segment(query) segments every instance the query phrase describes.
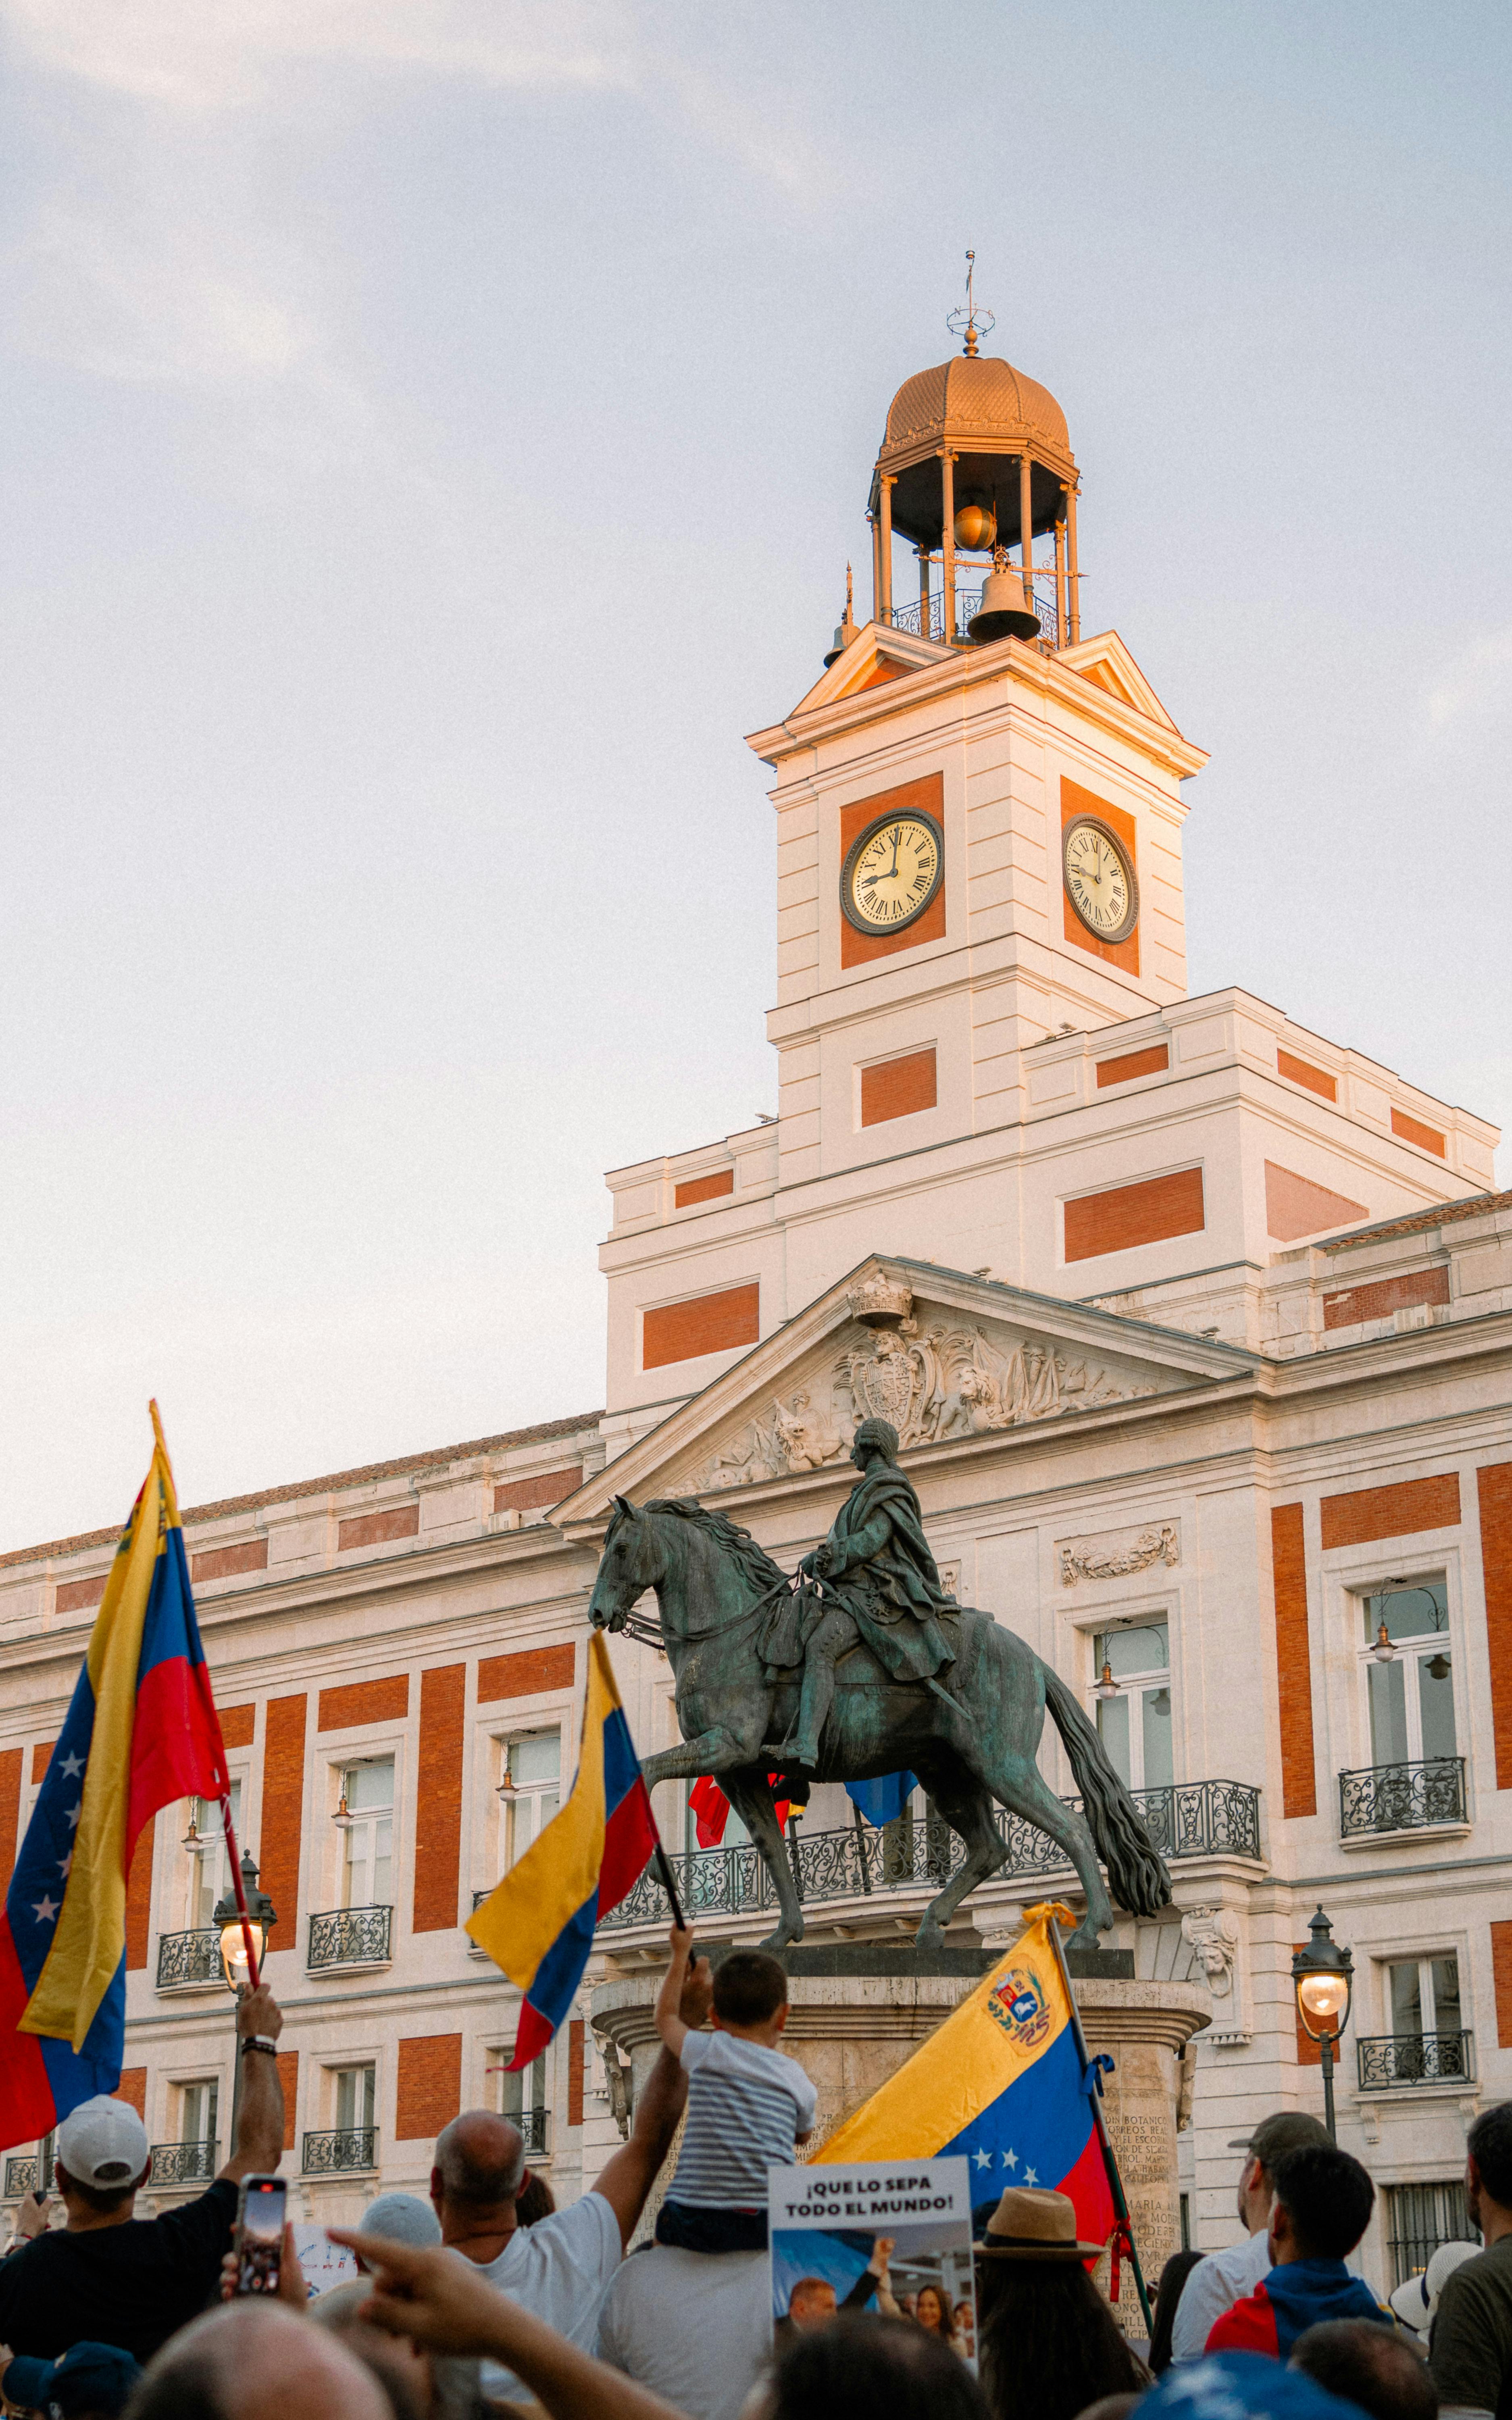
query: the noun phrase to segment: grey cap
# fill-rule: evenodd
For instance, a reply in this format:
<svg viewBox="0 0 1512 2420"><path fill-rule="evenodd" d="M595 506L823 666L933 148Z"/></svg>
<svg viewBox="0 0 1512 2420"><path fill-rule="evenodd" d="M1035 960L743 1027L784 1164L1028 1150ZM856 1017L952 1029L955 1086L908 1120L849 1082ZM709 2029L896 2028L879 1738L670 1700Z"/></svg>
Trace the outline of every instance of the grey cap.
<svg viewBox="0 0 1512 2420"><path fill-rule="evenodd" d="M434 2247L441 2242L441 2226L431 2205L416 2195L395 2191L380 2195L364 2210L355 2231L361 2235L397 2241L417 2249Z"/></svg>
<svg viewBox="0 0 1512 2420"><path fill-rule="evenodd" d="M1261 2120L1249 2136L1230 2139L1228 2149L1245 2150L1268 2170L1282 2154L1306 2148L1333 2148L1332 2140L1324 2125L1318 2118L1302 2112L1276 2112Z"/></svg>

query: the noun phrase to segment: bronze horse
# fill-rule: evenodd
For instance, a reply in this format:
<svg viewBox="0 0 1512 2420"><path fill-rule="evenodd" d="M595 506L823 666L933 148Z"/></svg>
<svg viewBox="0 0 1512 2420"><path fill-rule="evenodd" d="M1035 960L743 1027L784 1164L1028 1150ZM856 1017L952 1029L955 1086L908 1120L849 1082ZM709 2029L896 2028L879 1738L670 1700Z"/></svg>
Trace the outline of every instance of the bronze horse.
<svg viewBox="0 0 1512 2420"><path fill-rule="evenodd" d="M894 1684L864 1646L842 1658L814 1779L845 1782L911 1770L967 1848L966 1861L925 1910L917 1937L921 1946L938 1946L950 1915L973 1888L1010 1858L993 1819L994 1800L1040 1829L1063 1849L1087 1892L1087 1911L1071 1941L1090 1947L1115 1919L1097 1860L1103 1858L1114 1895L1129 1913L1151 1916L1171 1900L1169 1876L1096 1731L1070 1688L1022 1639L983 1612L965 1607L945 1617L960 1639L949 1692L935 1684ZM747 1531L693 1499L658 1499L640 1508L617 1496L589 1608L594 1627L619 1631L646 1590L656 1590L684 1745L643 1760L646 1784L711 1774L731 1800L759 1850L777 1894L780 1920L766 1946L779 1948L802 1938L805 1921L765 1776L773 1760L766 1744L791 1728L797 1710L797 1683L770 1682L757 1644L788 1577ZM1037 1769L1036 1757L1046 1706L1062 1739L1088 1813L1085 1820L1052 1792Z"/></svg>

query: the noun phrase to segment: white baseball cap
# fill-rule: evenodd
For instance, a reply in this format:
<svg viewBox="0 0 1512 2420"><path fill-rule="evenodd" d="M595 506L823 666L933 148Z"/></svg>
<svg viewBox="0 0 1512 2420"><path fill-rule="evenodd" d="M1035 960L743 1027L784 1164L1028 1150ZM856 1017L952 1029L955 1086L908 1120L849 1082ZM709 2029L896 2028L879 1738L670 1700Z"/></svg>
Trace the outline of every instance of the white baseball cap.
<svg viewBox="0 0 1512 2420"><path fill-rule="evenodd" d="M56 2160L75 2181L100 2190L110 2191L136 2181L148 2164L149 2149L145 2125L130 2103L101 2093L83 2102L61 2122L56 2134Z"/></svg>
<svg viewBox="0 0 1512 2420"><path fill-rule="evenodd" d="M1465 2261L1478 2255L1481 2245L1461 2240L1440 2244L1432 2255L1425 2270L1396 2288L1389 2297L1390 2306L1399 2319L1421 2334L1431 2324L1445 2280Z"/></svg>

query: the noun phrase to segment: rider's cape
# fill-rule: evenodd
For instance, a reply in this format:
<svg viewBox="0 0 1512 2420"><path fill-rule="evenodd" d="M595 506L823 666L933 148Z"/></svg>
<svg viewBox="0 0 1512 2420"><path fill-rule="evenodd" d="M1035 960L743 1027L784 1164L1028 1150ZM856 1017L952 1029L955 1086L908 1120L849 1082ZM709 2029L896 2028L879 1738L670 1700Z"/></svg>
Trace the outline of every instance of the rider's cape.
<svg viewBox="0 0 1512 2420"><path fill-rule="evenodd" d="M878 1462L860 1479L841 1509L829 1534L831 1544L849 1556L861 1531L881 1520L887 1528L885 1544L816 1590L807 1588L779 1601L758 1645L774 1676L802 1665L807 1643L828 1604L838 1601L855 1621L862 1637L893 1679L926 1680L954 1660L956 1651L936 1616L954 1607L945 1592L923 1529L918 1497L907 1476L896 1466Z"/></svg>

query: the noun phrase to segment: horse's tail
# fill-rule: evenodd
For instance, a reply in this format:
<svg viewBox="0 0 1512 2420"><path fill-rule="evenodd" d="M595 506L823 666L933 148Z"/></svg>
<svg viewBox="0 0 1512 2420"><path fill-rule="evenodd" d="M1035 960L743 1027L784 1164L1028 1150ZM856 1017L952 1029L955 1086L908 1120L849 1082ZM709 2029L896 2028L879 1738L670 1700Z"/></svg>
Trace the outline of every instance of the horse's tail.
<svg viewBox="0 0 1512 2420"><path fill-rule="evenodd" d="M1074 1779L1083 1798L1086 1817L1096 1849L1105 1866L1114 1900L1132 1915L1152 1917L1172 1900L1170 1876L1141 1819L1136 1806L1104 1749L1101 1737L1072 1692L1050 1668L1041 1663L1046 1705L1065 1745Z"/></svg>

